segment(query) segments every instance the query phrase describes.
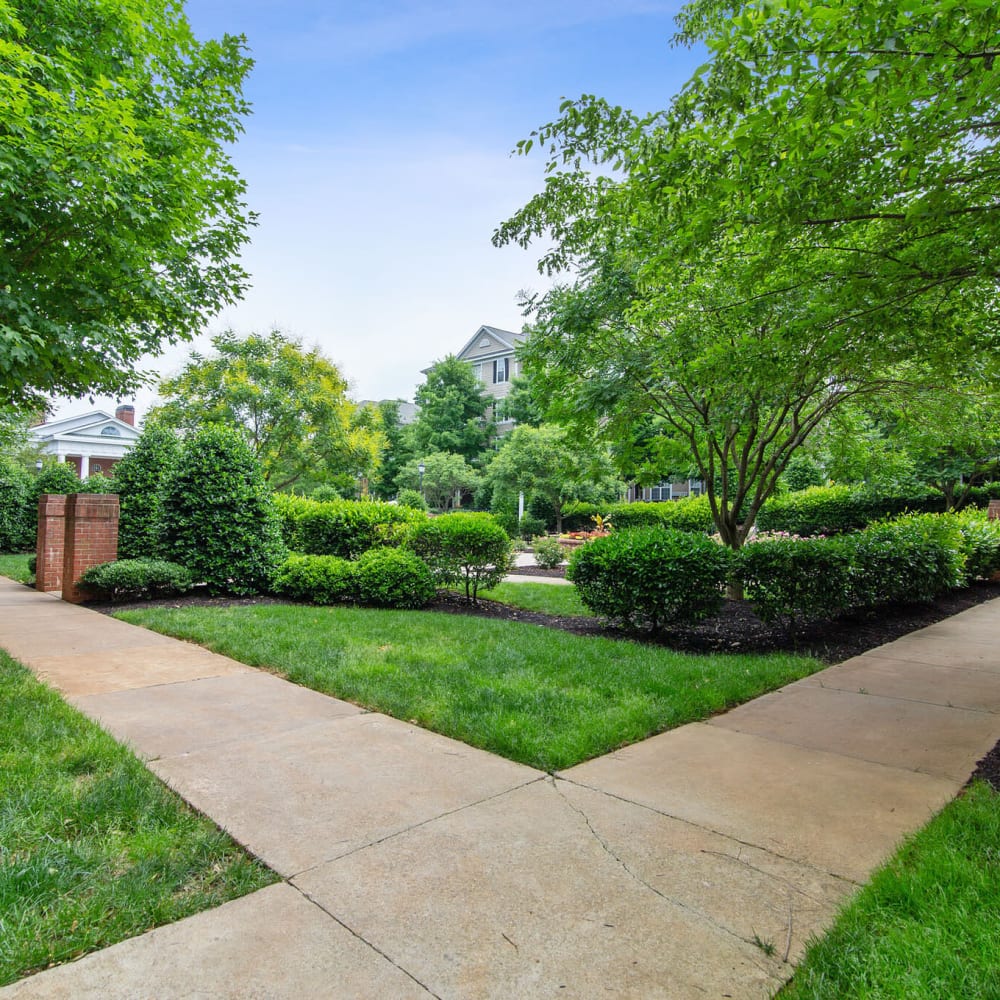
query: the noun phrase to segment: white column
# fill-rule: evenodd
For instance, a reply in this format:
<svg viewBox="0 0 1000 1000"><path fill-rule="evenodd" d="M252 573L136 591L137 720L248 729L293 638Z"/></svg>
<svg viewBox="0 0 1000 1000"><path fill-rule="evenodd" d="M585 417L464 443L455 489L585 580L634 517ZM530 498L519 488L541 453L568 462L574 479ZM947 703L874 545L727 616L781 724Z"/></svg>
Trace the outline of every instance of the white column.
<svg viewBox="0 0 1000 1000"><path fill-rule="evenodd" d="M86 479L89 475L90 456L85 454L81 458L81 466L80 479Z"/></svg>

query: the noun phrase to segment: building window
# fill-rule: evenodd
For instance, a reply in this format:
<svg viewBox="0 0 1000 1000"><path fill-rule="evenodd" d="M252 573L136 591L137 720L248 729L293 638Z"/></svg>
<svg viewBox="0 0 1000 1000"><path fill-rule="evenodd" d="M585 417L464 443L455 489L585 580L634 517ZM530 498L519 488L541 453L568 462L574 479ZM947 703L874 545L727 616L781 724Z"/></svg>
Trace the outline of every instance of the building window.
<svg viewBox="0 0 1000 1000"><path fill-rule="evenodd" d="M116 437L120 437L120 430L112 425L107 425L101 431L101 436Z"/></svg>
<svg viewBox="0 0 1000 1000"><path fill-rule="evenodd" d="M510 357L505 357L493 361L493 380L494 384L501 383L509 381L510 373Z"/></svg>

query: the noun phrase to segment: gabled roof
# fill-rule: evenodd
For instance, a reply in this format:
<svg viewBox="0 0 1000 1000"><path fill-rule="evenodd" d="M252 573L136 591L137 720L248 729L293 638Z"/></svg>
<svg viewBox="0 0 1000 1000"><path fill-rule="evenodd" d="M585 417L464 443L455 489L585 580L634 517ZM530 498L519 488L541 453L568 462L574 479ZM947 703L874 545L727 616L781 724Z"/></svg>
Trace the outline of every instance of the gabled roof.
<svg viewBox="0 0 1000 1000"><path fill-rule="evenodd" d="M101 410L95 410L87 413L46 422L30 429L30 436L40 443L56 440L74 440L112 437L119 440L133 442L140 436L140 432L133 426ZM106 428L112 428L117 434L101 435Z"/></svg>
<svg viewBox="0 0 1000 1000"><path fill-rule="evenodd" d="M456 355L457 358L465 360L468 353L485 339L495 342L495 350L487 352L486 357L495 354L513 353L517 343L527 339L527 334L504 330L490 326L482 325L473 336Z"/></svg>

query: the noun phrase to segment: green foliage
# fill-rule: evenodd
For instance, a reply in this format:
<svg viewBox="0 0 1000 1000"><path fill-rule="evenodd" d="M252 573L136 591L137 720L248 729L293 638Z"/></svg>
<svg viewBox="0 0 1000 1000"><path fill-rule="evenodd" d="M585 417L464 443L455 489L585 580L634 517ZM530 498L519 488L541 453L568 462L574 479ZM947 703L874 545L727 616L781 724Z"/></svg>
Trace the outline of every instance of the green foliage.
<svg viewBox="0 0 1000 1000"><path fill-rule="evenodd" d="M435 583L427 564L412 552L394 549L373 549L363 554L354 565L354 575L357 597L362 604L385 608L412 609L426 605L435 596Z"/></svg>
<svg viewBox="0 0 1000 1000"><path fill-rule="evenodd" d="M93 494L113 494L117 492L115 480L111 477L107 476L99 472L89 476L82 483L81 492Z"/></svg>
<svg viewBox="0 0 1000 1000"><path fill-rule="evenodd" d="M532 548L536 563L540 567L547 569L552 569L562 564L566 558L566 550L556 539L546 536L538 536L532 540Z"/></svg>
<svg viewBox="0 0 1000 1000"><path fill-rule="evenodd" d="M470 463L478 459L485 451L494 428L492 423L486 419L485 412L491 401L469 364L451 355L435 363L427 372L425 381L416 391L414 400L419 408L418 417L411 427L415 453L427 455L436 452L445 452L461 456ZM397 485L403 484L397 477Z"/></svg>
<svg viewBox="0 0 1000 1000"><path fill-rule="evenodd" d="M79 581L83 586L113 601L151 598L168 596L186 591L193 585L192 575L188 569L178 564L156 559L123 559L94 566L84 572Z"/></svg>
<svg viewBox="0 0 1000 1000"><path fill-rule="evenodd" d="M397 498L398 505L423 512L427 512L428 506L424 497L416 490L404 488L399 491Z"/></svg>
<svg viewBox="0 0 1000 1000"><path fill-rule="evenodd" d="M426 521L426 515L411 508L375 501L334 501L321 503L310 499L283 496L279 494L276 498L282 519L282 535L290 549L307 554L336 556L346 559L356 559L370 549L400 545L405 541L411 526Z"/></svg>
<svg viewBox="0 0 1000 1000"><path fill-rule="evenodd" d="M70 494L83 492L83 485L73 465L63 462L51 462L45 465L35 478L33 491L35 500L43 494Z"/></svg>
<svg viewBox="0 0 1000 1000"><path fill-rule="evenodd" d="M273 489L284 489L308 476L369 473L375 468L383 442L377 413L360 413L347 397L347 383L336 366L317 349L305 351L300 341L273 330L267 335L252 334L242 339L230 330L213 337L214 356L206 357L195 351L179 376L164 381L159 389L166 402L149 416L153 423L192 431L210 422L241 428Z"/></svg>
<svg viewBox="0 0 1000 1000"><path fill-rule="evenodd" d="M515 525L516 535L525 541L529 541L545 531L546 523L542 518L535 517L527 513L517 522L515 518ZM506 529L506 525L497 517L498 522Z"/></svg>
<svg viewBox="0 0 1000 1000"><path fill-rule="evenodd" d="M274 592L298 600L325 605L353 599L355 595L354 564L345 559L327 555L305 555L291 552L275 571L272 585Z"/></svg>
<svg viewBox="0 0 1000 1000"><path fill-rule="evenodd" d="M615 527L622 528L653 526L669 527L677 530L707 533L712 532L714 527L708 496L694 496L670 501L652 502L616 503L600 505L589 503L574 503L567 505L564 517L564 525L567 531L590 530L593 526L593 517L597 515L608 518Z"/></svg>
<svg viewBox="0 0 1000 1000"><path fill-rule="evenodd" d="M212 593L252 594L268 589L272 573L285 554L277 511L260 469L240 433L222 426L209 426L186 440L176 464L164 480L162 498L163 553L171 560L188 567L197 581L207 583Z"/></svg>
<svg viewBox="0 0 1000 1000"><path fill-rule="evenodd" d="M820 465L809 455L799 452L791 457L781 478L782 482L787 489L794 492L817 486L823 486L825 478Z"/></svg>
<svg viewBox="0 0 1000 1000"><path fill-rule="evenodd" d="M1000 520L989 520L982 511L968 510L952 517L961 534L965 561L965 574L968 580L987 579L1000 570Z"/></svg>
<svg viewBox="0 0 1000 1000"><path fill-rule="evenodd" d="M397 484L402 488L421 490L431 508L448 509L453 503L455 495L460 491L475 491L480 482L480 477L461 454L439 451L409 460L401 469L397 477ZM425 466L422 477L418 468L421 463Z"/></svg>
<svg viewBox="0 0 1000 1000"><path fill-rule="evenodd" d="M632 628L656 630L662 627L694 623L720 610L724 600L724 590L731 559L729 551L709 538L695 533L654 527L614 531L611 535L595 539L578 548L570 560L567 576L576 586L582 601L593 611Z"/></svg>
<svg viewBox="0 0 1000 1000"><path fill-rule="evenodd" d="M414 528L409 544L411 549L427 563L438 585L460 585L464 587L466 600L475 603L479 589L487 589L500 583L508 571L512 550L509 536L491 515L483 513L456 513L430 519Z"/></svg>
<svg viewBox="0 0 1000 1000"><path fill-rule="evenodd" d="M144 380L134 369L141 358L178 339L189 339L203 329L206 317L239 298L248 279L237 260L253 219L242 200L245 187L225 152L237 138L247 109L240 88L251 65L239 36L201 43L194 38L180 5L132 0L18 0L0 5L0 121L4 122L0 180L0 231L5 235L0 271L0 402L37 399L44 395L126 394Z"/></svg>
<svg viewBox="0 0 1000 1000"><path fill-rule="evenodd" d="M180 443L175 433L165 428L147 426L135 444L117 464L114 470L115 491L119 497L120 510L118 555L123 559L137 559L159 554L161 541L161 490L165 479L175 467L180 451Z"/></svg>
<svg viewBox="0 0 1000 1000"><path fill-rule="evenodd" d="M314 489L310 494L310 499L320 502L327 502L342 499L341 495L337 488L329 484L321 484Z"/></svg>
<svg viewBox="0 0 1000 1000"><path fill-rule="evenodd" d="M13 462L0 458L0 552L18 552L31 548L35 543L37 519L37 503L30 474Z"/></svg>

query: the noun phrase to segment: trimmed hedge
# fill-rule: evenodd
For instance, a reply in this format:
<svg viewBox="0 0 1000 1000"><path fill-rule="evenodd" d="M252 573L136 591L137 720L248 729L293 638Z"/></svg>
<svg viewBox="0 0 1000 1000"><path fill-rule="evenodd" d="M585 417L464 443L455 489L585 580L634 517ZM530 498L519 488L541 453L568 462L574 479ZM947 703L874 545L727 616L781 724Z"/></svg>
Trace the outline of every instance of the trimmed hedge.
<svg viewBox="0 0 1000 1000"><path fill-rule="evenodd" d="M291 554L278 567L274 574L272 586L275 593L299 600L325 605L353 599L355 595L353 563L335 556Z"/></svg>
<svg viewBox="0 0 1000 1000"><path fill-rule="evenodd" d="M355 583L358 600L363 604L386 608L408 609L423 607L434 597L436 590L431 572L426 563L412 552L395 549L384 548L370 550L360 557L354 566Z"/></svg>
<svg viewBox="0 0 1000 1000"><path fill-rule="evenodd" d="M593 528L593 517L598 514L609 518L615 528L621 529L651 526L669 527L678 530L709 534L715 531L708 497L703 495L670 501L651 502L617 503L600 505L576 502L565 505L563 515L563 526L565 531L584 531Z"/></svg>
<svg viewBox="0 0 1000 1000"><path fill-rule="evenodd" d="M594 612L631 627L653 630L669 625L691 624L717 613L721 608L733 553L706 536L691 532L657 527L616 530L611 535L593 540L577 549L568 565L567 578L573 581L584 604Z"/></svg>
<svg viewBox="0 0 1000 1000"><path fill-rule="evenodd" d="M476 602L479 588L490 588L498 585L508 571L512 554L512 545L509 537L492 515L485 513L454 513L430 519L414 527L408 546L427 563L437 584L441 586L459 585L464 587L466 601Z"/></svg>
<svg viewBox="0 0 1000 1000"><path fill-rule="evenodd" d="M80 583L114 601L163 597L184 592L192 587L193 581L190 571L183 566L163 560L145 559L128 559L114 561L94 566L83 573Z"/></svg>
<svg viewBox="0 0 1000 1000"><path fill-rule="evenodd" d="M281 535L289 549L306 554L335 556L355 560L370 549L403 545L412 527L427 521L427 515L413 508L376 501L318 501L276 493L275 500L281 520Z"/></svg>

